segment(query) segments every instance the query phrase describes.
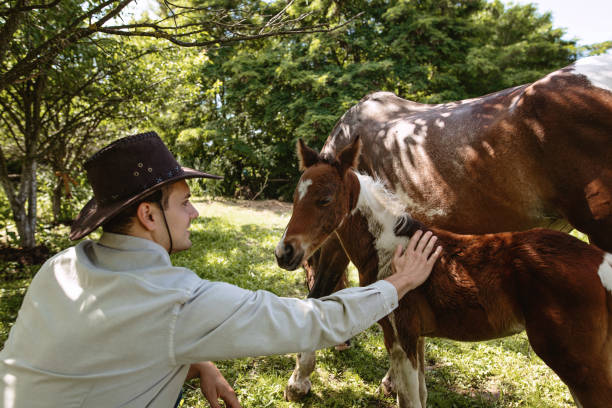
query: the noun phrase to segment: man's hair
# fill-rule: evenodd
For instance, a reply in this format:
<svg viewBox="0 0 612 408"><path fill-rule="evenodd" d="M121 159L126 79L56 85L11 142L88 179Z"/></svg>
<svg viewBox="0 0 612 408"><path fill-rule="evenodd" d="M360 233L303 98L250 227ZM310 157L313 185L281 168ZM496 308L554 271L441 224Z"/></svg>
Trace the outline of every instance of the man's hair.
<svg viewBox="0 0 612 408"><path fill-rule="evenodd" d="M137 210L140 204L144 202L155 203L161 203L163 209L167 209L170 190L172 184L166 185L131 204L109 220L102 224L103 231L112 233L123 234L128 234L137 214Z"/></svg>

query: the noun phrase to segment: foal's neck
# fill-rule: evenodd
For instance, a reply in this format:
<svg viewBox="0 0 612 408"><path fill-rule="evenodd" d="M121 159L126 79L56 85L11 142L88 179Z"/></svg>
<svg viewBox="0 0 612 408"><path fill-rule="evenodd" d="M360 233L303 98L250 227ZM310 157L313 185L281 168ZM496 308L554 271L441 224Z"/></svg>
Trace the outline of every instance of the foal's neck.
<svg viewBox="0 0 612 408"><path fill-rule="evenodd" d="M371 259L374 255L377 259L375 270L369 273L375 273L375 279L383 279L391 274L391 262L394 251L398 244L406 245L409 236L396 236L394 232L395 224L399 218L406 215L405 207L395 195L387 190L381 182L359 173L354 173L359 182L360 189L356 205L351 214L353 226L348 225L343 228L343 244L352 260L360 270L367 265L369 270L373 267ZM356 232L360 227L371 238L360 237ZM363 264L358 266L357 262Z"/></svg>

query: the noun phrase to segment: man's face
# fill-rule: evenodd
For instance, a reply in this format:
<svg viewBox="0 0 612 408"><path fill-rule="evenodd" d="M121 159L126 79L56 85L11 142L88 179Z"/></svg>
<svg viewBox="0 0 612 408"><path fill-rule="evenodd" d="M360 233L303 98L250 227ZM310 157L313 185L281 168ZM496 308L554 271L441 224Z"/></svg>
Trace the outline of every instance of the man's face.
<svg viewBox="0 0 612 408"><path fill-rule="evenodd" d="M191 196L189 187L184 179L171 185L168 191L168 201L167 206L164 210L169 229L172 235L172 253L188 249L191 245L189 228L191 220L197 218L199 214L189 200ZM163 223L163 218L161 218L161 227L159 236L162 241L161 244L169 249L169 241Z"/></svg>

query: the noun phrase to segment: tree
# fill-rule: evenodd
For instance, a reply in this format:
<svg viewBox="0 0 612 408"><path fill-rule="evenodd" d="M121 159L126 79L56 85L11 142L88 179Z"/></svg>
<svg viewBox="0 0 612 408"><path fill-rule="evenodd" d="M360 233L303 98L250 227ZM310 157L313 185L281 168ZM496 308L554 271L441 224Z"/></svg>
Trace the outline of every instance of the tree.
<svg viewBox="0 0 612 408"><path fill-rule="evenodd" d="M0 104L3 109L0 119L2 128L0 152L0 181L9 201L22 247L33 247L35 243L37 196L37 170L43 157L62 176L84 158L82 147L92 145L86 142L101 132L95 130L110 112L115 112L126 98L119 96L111 85L113 79L106 63L93 54L103 55L109 38L132 37L149 37L185 47L216 46L265 37L329 30L329 25L324 23L314 26L304 25L304 16L287 16L286 8L269 13L265 2L243 2L235 0L200 0L180 5L163 1L160 14L124 23L122 13L133 0L112 1L52 0L35 4L30 0L9 0L0 5ZM66 154L68 147L79 149L77 155ZM11 178L10 173L17 171L20 175ZM85 69L93 70L91 74L83 73Z"/></svg>
<svg viewBox="0 0 612 408"><path fill-rule="evenodd" d="M307 27L303 22L308 14L289 17L284 11L296 0L290 0L285 8L272 15L266 13L265 2L250 2L235 0L197 0L179 4L164 1L160 3L162 15L150 17L148 13L143 20L120 24L126 7L136 0L96 0L92 1L52 0L31 5L31 0L7 0L0 9L0 15L4 21L0 28L0 60L2 64L0 75L0 90L35 76L52 64L56 57L78 42L101 33L118 36L159 38L183 47L209 47L274 36L300 34L340 28L343 24L332 27L325 23ZM60 13L64 18L54 18L56 24L53 30L36 32L36 41L29 42L25 48L20 46L25 31L36 31L35 27L49 15Z"/></svg>
<svg viewBox="0 0 612 408"><path fill-rule="evenodd" d="M293 185L286 183L289 174L294 183L298 175L294 153L295 140L299 137L319 148L343 112L368 93L379 90L392 91L402 97L420 102L435 103L474 97L536 79L555 69L573 62L577 51L574 42L562 40L563 31L553 28L548 14L538 15L533 6L504 6L501 2L434 0L407 1L389 0L356 0L349 2L319 1L316 15L324 15L333 22L366 10L348 30L297 37L268 39L244 44L234 48L210 50L201 65L202 96L198 104L209 106L206 120L179 137L177 147L190 146L183 154L209 158L227 177L218 187L223 194L243 194L251 198L265 185L265 196L288 198Z"/></svg>
<svg viewBox="0 0 612 408"><path fill-rule="evenodd" d="M120 111L120 103L130 98L130 88L112 79L113 75L129 61L139 55L129 55L121 45L107 42L104 46L107 53L99 55L96 48L101 45L83 44L70 48L70 52L58 57L53 67L41 73L35 78L13 86L0 93L0 103L3 107L1 128L12 137L5 138L2 150L9 152L10 162L0 167L6 169L21 162L20 185L18 190L13 189L13 184L6 174L0 178L12 208L14 220L24 247L34 246L34 233L36 225L37 175L40 165L48 165L61 181L69 180L71 168L78 163L97 145L91 140L101 122L117 116ZM55 189L54 210L59 208L58 197L61 186L59 182Z"/></svg>

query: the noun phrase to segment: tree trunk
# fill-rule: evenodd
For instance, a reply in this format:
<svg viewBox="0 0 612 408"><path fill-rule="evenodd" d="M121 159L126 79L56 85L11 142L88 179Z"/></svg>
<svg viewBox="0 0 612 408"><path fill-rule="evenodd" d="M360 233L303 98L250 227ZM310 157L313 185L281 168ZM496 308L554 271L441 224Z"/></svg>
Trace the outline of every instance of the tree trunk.
<svg viewBox="0 0 612 408"><path fill-rule="evenodd" d="M15 221L20 240L20 245L24 248L32 248L36 245L35 238L36 223L37 197L36 192L37 186L36 175L37 163L33 160L24 164L23 170L21 175L23 179L21 184L24 191L20 192L21 199L16 200L12 200L11 205L13 212L13 220Z"/></svg>
<svg viewBox="0 0 612 408"><path fill-rule="evenodd" d="M52 192L52 205L53 221L56 225L60 223L61 219L61 209L63 190L63 182L61 178L59 178Z"/></svg>

